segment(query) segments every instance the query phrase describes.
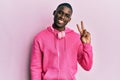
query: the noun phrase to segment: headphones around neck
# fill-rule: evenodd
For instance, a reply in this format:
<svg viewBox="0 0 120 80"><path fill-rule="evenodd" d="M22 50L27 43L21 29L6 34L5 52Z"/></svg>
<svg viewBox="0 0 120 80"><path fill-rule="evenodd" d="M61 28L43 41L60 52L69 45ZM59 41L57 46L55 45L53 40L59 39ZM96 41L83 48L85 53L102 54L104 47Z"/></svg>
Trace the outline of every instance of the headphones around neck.
<svg viewBox="0 0 120 80"><path fill-rule="evenodd" d="M58 39L61 39L65 37L65 31L60 31L62 32L58 32L57 35ZM53 27L51 27L52 31L54 32L55 31Z"/></svg>
<svg viewBox="0 0 120 80"><path fill-rule="evenodd" d="M62 32L58 32L58 39L64 38L65 36L65 31L60 31Z"/></svg>

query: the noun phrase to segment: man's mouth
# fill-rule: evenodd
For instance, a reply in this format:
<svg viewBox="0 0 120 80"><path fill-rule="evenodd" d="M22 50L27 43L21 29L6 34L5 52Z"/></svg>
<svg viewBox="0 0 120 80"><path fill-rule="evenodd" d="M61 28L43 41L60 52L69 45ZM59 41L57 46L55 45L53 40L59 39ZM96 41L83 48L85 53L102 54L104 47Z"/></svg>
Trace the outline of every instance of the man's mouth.
<svg viewBox="0 0 120 80"><path fill-rule="evenodd" d="M60 24L63 24L65 22L62 20L58 20L59 25Z"/></svg>

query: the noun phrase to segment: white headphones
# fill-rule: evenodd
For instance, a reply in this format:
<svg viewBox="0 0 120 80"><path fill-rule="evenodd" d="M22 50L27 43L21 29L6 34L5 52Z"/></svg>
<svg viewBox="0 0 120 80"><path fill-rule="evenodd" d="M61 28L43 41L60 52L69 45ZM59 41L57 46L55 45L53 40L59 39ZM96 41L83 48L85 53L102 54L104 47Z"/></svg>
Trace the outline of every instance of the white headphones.
<svg viewBox="0 0 120 80"><path fill-rule="evenodd" d="M58 39L61 39L65 37L65 31L60 31L62 32L58 32L57 37L58 35ZM54 28L52 26L51 28L54 33Z"/></svg>
<svg viewBox="0 0 120 80"><path fill-rule="evenodd" d="M60 39L65 37L65 31L62 31L58 33L58 38Z"/></svg>

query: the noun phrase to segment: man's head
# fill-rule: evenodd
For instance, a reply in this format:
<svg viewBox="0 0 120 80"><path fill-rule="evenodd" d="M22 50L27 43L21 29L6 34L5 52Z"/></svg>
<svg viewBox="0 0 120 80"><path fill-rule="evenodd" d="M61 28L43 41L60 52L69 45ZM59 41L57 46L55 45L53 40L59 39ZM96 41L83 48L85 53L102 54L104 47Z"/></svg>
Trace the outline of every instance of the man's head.
<svg viewBox="0 0 120 80"><path fill-rule="evenodd" d="M71 20L71 18L73 11L71 5L68 3L63 3L59 5L58 6L56 10L55 10L53 14L54 16L54 25L53 23L54 28L56 28L62 30L64 29L66 24Z"/></svg>

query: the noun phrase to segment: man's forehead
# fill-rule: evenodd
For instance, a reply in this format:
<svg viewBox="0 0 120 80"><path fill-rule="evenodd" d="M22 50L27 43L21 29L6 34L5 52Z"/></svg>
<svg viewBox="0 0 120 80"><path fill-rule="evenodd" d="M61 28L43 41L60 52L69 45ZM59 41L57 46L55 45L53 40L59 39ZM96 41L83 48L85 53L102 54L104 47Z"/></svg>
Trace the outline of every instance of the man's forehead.
<svg viewBox="0 0 120 80"><path fill-rule="evenodd" d="M66 10L72 13L71 9L69 7L65 6L61 6L57 8L57 11L62 10Z"/></svg>

